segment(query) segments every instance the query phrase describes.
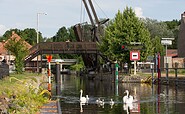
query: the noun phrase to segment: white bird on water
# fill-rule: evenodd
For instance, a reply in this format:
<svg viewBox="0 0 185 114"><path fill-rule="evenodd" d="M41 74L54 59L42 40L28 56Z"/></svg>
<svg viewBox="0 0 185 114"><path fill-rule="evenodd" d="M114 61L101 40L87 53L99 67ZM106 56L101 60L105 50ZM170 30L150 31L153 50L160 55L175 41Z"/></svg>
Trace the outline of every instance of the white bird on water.
<svg viewBox="0 0 185 114"><path fill-rule="evenodd" d="M87 102L87 98L82 96L83 92L82 88L80 91L80 102L82 103L86 103ZM86 95L87 97L89 96L87 95Z"/></svg>
<svg viewBox="0 0 185 114"><path fill-rule="evenodd" d="M114 104L114 102L112 98L109 103L110 103L111 107L112 108Z"/></svg>
<svg viewBox="0 0 185 114"><path fill-rule="evenodd" d="M126 94L123 98L123 103L133 103L133 96L130 95L128 90L127 90L123 93L127 93Z"/></svg>
<svg viewBox="0 0 185 114"><path fill-rule="evenodd" d="M100 101L101 101L99 97L96 101L96 102L98 105Z"/></svg>
<svg viewBox="0 0 185 114"><path fill-rule="evenodd" d="M101 100L99 97L96 101L96 102L98 106L102 106L102 108L104 108L104 104L105 104L104 99Z"/></svg>

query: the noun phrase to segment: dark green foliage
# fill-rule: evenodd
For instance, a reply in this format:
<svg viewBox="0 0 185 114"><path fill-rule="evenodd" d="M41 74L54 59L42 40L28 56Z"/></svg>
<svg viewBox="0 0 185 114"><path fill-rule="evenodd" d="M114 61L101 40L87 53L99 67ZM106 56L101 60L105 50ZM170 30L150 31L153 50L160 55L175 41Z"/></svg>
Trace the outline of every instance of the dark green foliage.
<svg viewBox="0 0 185 114"><path fill-rule="evenodd" d="M163 22L166 23L168 27L168 29L172 30L179 26L180 24L180 19L179 21L177 20L173 20L171 21L167 21Z"/></svg>
<svg viewBox="0 0 185 114"><path fill-rule="evenodd" d="M176 20L177 21L173 20L174 21L159 22L159 21L147 18L142 20L144 22L145 26L149 31L151 35L151 38L154 42L157 36L160 40L160 42L157 43L161 43L161 40L163 38L174 38L176 39L172 42L172 46L168 46L168 49L176 49L177 47L178 31L179 27L178 27L180 23ZM154 48L158 48L153 50L155 50L154 53L159 52L162 54L163 54L163 50L165 50L161 48L163 47L163 48L165 47L159 44L156 46L162 46L160 47L155 47L156 45L157 44L153 45ZM157 50L157 49L161 49L162 50Z"/></svg>
<svg viewBox="0 0 185 114"><path fill-rule="evenodd" d="M5 32L5 33L1 38L0 36L0 41L6 40L5 41L9 38L11 37L13 31L17 34L23 39L31 45L35 45L37 41L37 33L35 29L31 28L27 28L23 30L15 29L11 29ZM39 42L43 42L44 40L44 38L43 38L41 33L39 31Z"/></svg>

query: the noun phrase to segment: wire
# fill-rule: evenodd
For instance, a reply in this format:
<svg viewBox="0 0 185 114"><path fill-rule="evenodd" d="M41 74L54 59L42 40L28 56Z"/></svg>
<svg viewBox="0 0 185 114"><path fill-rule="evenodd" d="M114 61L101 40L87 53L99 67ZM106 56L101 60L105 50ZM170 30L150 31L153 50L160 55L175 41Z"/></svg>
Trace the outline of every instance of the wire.
<svg viewBox="0 0 185 114"><path fill-rule="evenodd" d="M80 24L82 21L82 0L81 0L81 4L80 15Z"/></svg>
<svg viewBox="0 0 185 114"><path fill-rule="evenodd" d="M107 19L108 17L104 11L102 9L97 3L95 0L93 0L94 2L99 8L102 12Z"/></svg>

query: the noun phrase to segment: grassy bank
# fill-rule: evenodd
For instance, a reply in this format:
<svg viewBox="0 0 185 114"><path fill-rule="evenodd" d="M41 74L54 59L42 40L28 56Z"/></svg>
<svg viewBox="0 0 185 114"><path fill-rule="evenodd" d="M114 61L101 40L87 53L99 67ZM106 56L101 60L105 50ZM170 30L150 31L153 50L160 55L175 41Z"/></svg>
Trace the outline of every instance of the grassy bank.
<svg viewBox="0 0 185 114"><path fill-rule="evenodd" d="M34 114L39 111L39 107L48 102L49 98L48 100L49 95L48 91L44 88L40 86L43 81L43 76L41 75L30 73L24 73L22 74L12 74L9 76L1 80L0 81L1 86L0 87L0 97L6 97L6 102L3 102L3 104L7 106L7 109L10 114Z"/></svg>

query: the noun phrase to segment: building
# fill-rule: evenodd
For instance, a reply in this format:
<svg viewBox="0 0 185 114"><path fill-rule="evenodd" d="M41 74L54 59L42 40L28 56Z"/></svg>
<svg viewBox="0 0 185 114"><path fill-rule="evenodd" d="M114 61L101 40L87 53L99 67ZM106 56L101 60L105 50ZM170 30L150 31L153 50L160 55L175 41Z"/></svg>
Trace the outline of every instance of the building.
<svg viewBox="0 0 185 114"><path fill-rule="evenodd" d="M177 45L178 51L178 57L183 58L185 57L185 11L182 15L181 13L181 24L179 29L179 33Z"/></svg>
<svg viewBox="0 0 185 114"><path fill-rule="evenodd" d="M12 55L10 51L9 53L9 51L5 49L5 45L9 42L10 39L16 39L14 40L18 41L22 38L13 31L11 37L6 41L0 42L0 62L3 62L1 61L6 60L6 62L7 64L12 65L14 60L15 60L15 56ZM28 42L24 41L25 46L29 49L32 47ZM32 62L33 62L34 60L36 65L36 60L38 59L34 58Z"/></svg>

